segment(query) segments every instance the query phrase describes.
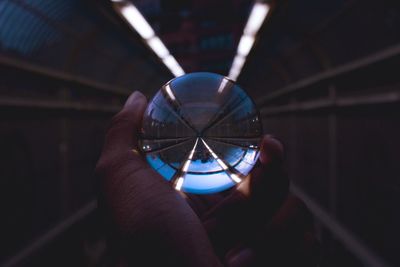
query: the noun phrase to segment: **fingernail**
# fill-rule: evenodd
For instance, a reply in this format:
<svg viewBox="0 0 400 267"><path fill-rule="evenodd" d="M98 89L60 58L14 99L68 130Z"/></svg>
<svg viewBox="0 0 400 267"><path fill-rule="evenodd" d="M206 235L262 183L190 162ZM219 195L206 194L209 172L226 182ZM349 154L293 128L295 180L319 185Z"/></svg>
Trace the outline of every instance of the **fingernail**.
<svg viewBox="0 0 400 267"><path fill-rule="evenodd" d="M136 91L132 93L128 98L125 103L124 107L131 105L135 100L141 98L145 98L145 97L140 91Z"/></svg>

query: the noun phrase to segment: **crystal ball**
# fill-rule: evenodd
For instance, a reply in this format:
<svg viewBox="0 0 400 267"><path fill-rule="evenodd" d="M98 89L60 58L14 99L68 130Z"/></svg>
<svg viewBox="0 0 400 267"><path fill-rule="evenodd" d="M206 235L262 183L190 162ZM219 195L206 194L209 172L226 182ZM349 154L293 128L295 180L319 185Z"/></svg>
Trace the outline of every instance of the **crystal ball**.
<svg viewBox="0 0 400 267"><path fill-rule="evenodd" d="M259 146L262 134L262 127L258 112L252 99L234 82L228 78L217 74L200 72L183 75L168 82L161 88L151 100L144 114L140 143L140 147L148 163L176 189L189 193L200 194L209 194L226 190L241 182L249 173L257 161L259 154Z"/></svg>

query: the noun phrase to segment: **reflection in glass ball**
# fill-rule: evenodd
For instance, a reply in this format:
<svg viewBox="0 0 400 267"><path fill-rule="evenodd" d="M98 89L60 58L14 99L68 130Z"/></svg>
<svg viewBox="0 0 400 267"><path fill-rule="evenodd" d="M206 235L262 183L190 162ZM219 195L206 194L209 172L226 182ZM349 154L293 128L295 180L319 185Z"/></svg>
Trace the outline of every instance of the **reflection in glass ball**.
<svg viewBox="0 0 400 267"><path fill-rule="evenodd" d="M149 164L178 190L190 193L201 194L213 193L225 190L240 182L248 174L255 164L258 158L262 129L257 110L253 102L242 89L226 77L210 73L192 73L173 79L164 85L149 103L144 115L141 141L140 145Z"/></svg>

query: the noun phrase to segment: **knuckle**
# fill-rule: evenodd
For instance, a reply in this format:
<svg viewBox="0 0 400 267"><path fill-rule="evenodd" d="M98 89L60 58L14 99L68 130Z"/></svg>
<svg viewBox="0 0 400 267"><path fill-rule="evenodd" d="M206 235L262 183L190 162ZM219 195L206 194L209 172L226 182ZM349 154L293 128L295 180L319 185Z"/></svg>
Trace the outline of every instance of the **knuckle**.
<svg viewBox="0 0 400 267"><path fill-rule="evenodd" d="M110 165L109 160L108 160L103 157L101 157L97 163L95 169L95 174L101 176L108 172L107 171Z"/></svg>
<svg viewBox="0 0 400 267"><path fill-rule="evenodd" d="M124 110L122 110L114 116L111 120L110 124L110 128L112 128L121 124L129 120L129 116L130 118L129 113Z"/></svg>
<svg viewBox="0 0 400 267"><path fill-rule="evenodd" d="M132 155L129 150L125 152L121 152L117 154L113 153L106 153L102 155L97 164L95 168L95 173L100 176L106 176L110 174L111 175L117 173L119 169L123 166L128 165L132 162Z"/></svg>
<svg viewBox="0 0 400 267"><path fill-rule="evenodd" d="M136 113L133 113L128 110L122 110L112 118L110 123L108 131L110 131L112 129L120 129L124 128L129 125L130 126L136 127L137 125L138 118Z"/></svg>

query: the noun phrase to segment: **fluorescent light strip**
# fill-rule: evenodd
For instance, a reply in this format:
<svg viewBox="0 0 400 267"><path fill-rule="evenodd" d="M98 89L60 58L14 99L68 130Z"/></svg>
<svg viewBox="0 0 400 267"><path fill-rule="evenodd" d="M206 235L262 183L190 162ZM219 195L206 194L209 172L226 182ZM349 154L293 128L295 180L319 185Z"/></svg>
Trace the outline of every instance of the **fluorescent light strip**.
<svg viewBox="0 0 400 267"><path fill-rule="evenodd" d="M169 55L162 59L162 60L164 64L168 67L173 74L177 77L185 74L184 70L183 70L179 64L172 55Z"/></svg>
<svg viewBox="0 0 400 267"><path fill-rule="evenodd" d="M242 56L245 57L248 55L254 43L256 37L252 36L243 35L240 40L237 51L237 54Z"/></svg>
<svg viewBox="0 0 400 267"><path fill-rule="evenodd" d="M192 159L194 151L192 149L192 151L189 157L190 161Z"/></svg>
<svg viewBox="0 0 400 267"><path fill-rule="evenodd" d="M175 189L179 191L180 191L184 181L183 175L182 177L179 177L176 183Z"/></svg>
<svg viewBox="0 0 400 267"><path fill-rule="evenodd" d="M197 146L198 139L197 137L195 144L190 153L188 158L183 167L181 171L185 173L186 173L191 162L193 155L195 151L196 146Z"/></svg>
<svg viewBox="0 0 400 267"><path fill-rule="evenodd" d="M217 156L213 151L206 143L203 139L201 139L203 143L209 151L213 156L214 158L218 163L225 171L228 176L236 183L240 183L242 181L240 177L228 170L228 166L220 159Z"/></svg>
<svg viewBox="0 0 400 267"><path fill-rule="evenodd" d="M195 151L196 145L197 147L198 139L200 138L197 138L194 146L189 156L190 161L191 160Z"/></svg>
<svg viewBox="0 0 400 267"><path fill-rule="evenodd" d="M176 60L170 53L160 38L156 36L154 31L150 24L146 20L142 15L138 9L131 3L127 1L121 0L110 0L115 3L115 8L124 18L138 33L144 40L152 51L158 56L172 73L176 77L186 74L182 68Z"/></svg>
<svg viewBox="0 0 400 267"><path fill-rule="evenodd" d="M205 142L202 138L201 140L206 147L211 153L215 155L214 153L210 148Z"/></svg>
<svg viewBox="0 0 400 267"><path fill-rule="evenodd" d="M245 27L244 32L239 42L237 53L234 59L228 77L235 81L240 74L240 73L245 63L246 58L250 52L254 44L256 36L268 13L270 9L269 4L261 2L256 2L252 9Z"/></svg>
<svg viewBox="0 0 400 267"><path fill-rule="evenodd" d="M124 17L129 23L139 34L144 39L148 39L154 36L155 36L155 34L152 28L148 23L146 20L135 6L131 4L125 4L121 9L121 13Z"/></svg>
<svg viewBox="0 0 400 267"><path fill-rule="evenodd" d="M236 175L236 174L231 173L230 176L233 181L237 183L239 183L243 180Z"/></svg>
<svg viewBox="0 0 400 267"><path fill-rule="evenodd" d="M194 146L192 149L188 158L181 170L182 174L181 173L181 177L179 177L176 183L175 188L176 190L180 191L184 181L184 176L186 173L190 164L194 153L197 146L198 140L200 138L197 138Z"/></svg>
<svg viewBox="0 0 400 267"><path fill-rule="evenodd" d="M239 75L242 68L245 62L245 57L241 55L237 54L234 59L233 62L230 72L229 77L232 78L234 77L236 79L237 76Z"/></svg>
<svg viewBox="0 0 400 267"><path fill-rule="evenodd" d="M214 158L223 169L226 170L228 169L227 165L220 159L218 157L211 148L207 145L203 139L202 140L203 143L212 155Z"/></svg>
<svg viewBox="0 0 400 267"><path fill-rule="evenodd" d="M218 91L218 93L220 93L224 90L226 85L227 85L228 81L228 79L224 78L223 78L220 84Z"/></svg>
<svg viewBox="0 0 400 267"><path fill-rule="evenodd" d="M247 35L251 35L255 36L259 30L266 17L268 13L270 8L268 4L257 2L256 2L253 7L251 12L244 30L244 34Z"/></svg>
<svg viewBox="0 0 400 267"><path fill-rule="evenodd" d="M165 87L165 90L168 95L171 99L171 100L175 101L176 99L173 93L172 92L172 91L169 84L168 83Z"/></svg>
<svg viewBox="0 0 400 267"><path fill-rule="evenodd" d="M187 160L184 165L182 169L183 170L181 171L186 173L191 162L191 160Z"/></svg>
<svg viewBox="0 0 400 267"><path fill-rule="evenodd" d="M165 46L164 44L158 37L154 36L147 40L147 43L150 47L157 55L160 58L165 58L169 55L169 51L168 50Z"/></svg>
<svg viewBox="0 0 400 267"><path fill-rule="evenodd" d="M211 148L207 145L203 139L201 139L203 143L212 155L214 159L216 159L217 161L218 157Z"/></svg>
<svg viewBox="0 0 400 267"><path fill-rule="evenodd" d="M216 159L220 166L225 170L229 169L228 168L227 165L220 159L218 158Z"/></svg>

